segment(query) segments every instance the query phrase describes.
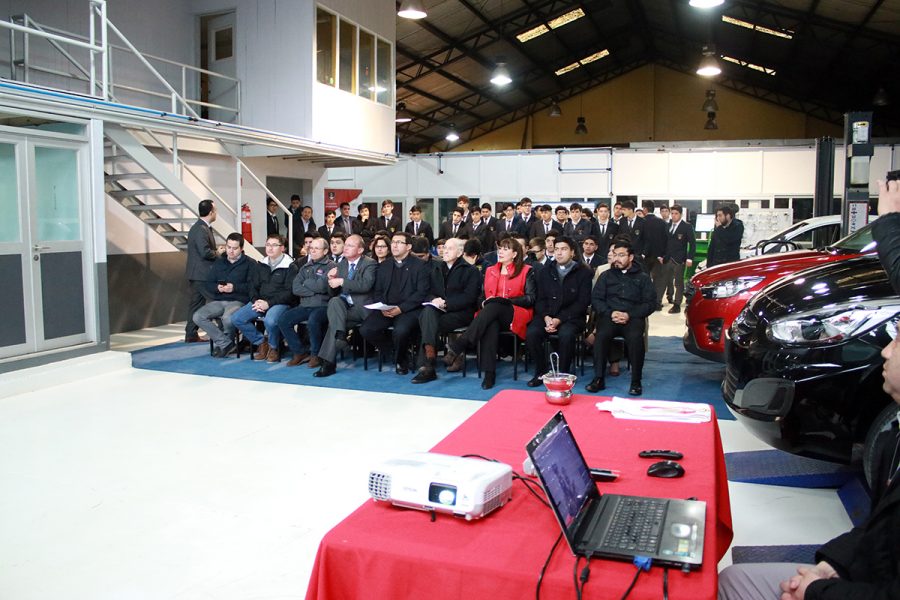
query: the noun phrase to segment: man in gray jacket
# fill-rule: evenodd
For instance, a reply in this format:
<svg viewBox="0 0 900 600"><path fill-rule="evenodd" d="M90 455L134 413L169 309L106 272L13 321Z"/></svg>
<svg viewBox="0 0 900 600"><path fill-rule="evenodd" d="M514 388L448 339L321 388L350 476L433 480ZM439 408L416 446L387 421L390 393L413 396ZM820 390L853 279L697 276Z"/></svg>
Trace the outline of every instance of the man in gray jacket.
<svg viewBox="0 0 900 600"><path fill-rule="evenodd" d="M321 237L312 240L309 247L308 260L300 266L292 284L293 294L299 298L299 305L284 312L277 323L287 344L293 355L286 366L293 367L309 361L311 369L319 366L317 356L327 325L326 309L329 298L327 275L330 270L337 265L327 257L329 245L326 239ZM309 337L309 345L305 343L296 332L295 326L306 320Z"/></svg>
<svg viewBox="0 0 900 600"><path fill-rule="evenodd" d="M212 266L217 257L216 246L211 226L216 219L217 213L213 201L207 199L200 202L198 206L199 219L192 225L189 231L187 241L187 255L186 274L189 284L189 302L184 341L188 343L204 341L198 336L198 328L193 319L194 313L205 304L207 297L206 283Z"/></svg>
<svg viewBox="0 0 900 600"><path fill-rule="evenodd" d="M355 233L346 239L343 250L343 260L328 273L328 283L332 297L328 302L327 312L328 328L318 355L322 366L313 376L318 377L328 377L336 372L335 358L337 350L347 348L346 336L349 329L362 323L370 312L363 305L370 303L378 264L374 259L364 256L365 246L363 238Z"/></svg>

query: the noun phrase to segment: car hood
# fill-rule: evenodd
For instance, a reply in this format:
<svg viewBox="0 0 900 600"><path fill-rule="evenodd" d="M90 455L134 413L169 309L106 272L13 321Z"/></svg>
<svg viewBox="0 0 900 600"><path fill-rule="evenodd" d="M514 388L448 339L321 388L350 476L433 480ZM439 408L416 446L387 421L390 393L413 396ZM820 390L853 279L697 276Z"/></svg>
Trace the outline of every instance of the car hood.
<svg viewBox="0 0 900 600"><path fill-rule="evenodd" d="M716 266L697 273L692 279L692 283L697 287L743 276L751 276L760 275L768 277L776 273L778 277L795 272L800 269L835 260L839 254L823 250L801 250L790 252L759 256Z"/></svg>
<svg viewBox="0 0 900 600"><path fill-rule="evenodd" d="M880 300L896 296L886 273L876 255L865 255L803 270L781 279L763 288L748 304L748 311L757 317L762 317L769 321L786 315L812 310L829 305L847 302Z"/></svg>

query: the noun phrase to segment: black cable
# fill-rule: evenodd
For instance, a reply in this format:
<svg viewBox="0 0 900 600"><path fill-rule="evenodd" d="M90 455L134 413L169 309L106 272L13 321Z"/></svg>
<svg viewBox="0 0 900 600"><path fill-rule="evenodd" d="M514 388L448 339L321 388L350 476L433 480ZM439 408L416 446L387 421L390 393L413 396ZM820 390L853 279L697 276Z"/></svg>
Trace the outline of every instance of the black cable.
<svg viewBox="0 0 900 600"><path fill-rule="evenodd" d="M580 561L580 555L576 555L575 560L573 567L573 577L574 585L576 593L576 600L581 600L582 594L581 588L579 584L578 575L578 565Z"/></svg>
<svg viewBox="0 0 900 600"><path fill-rule="evenodd" d="M580 576L581 588L581 593L583 593L584 587L588 580L590 575L590 563L592 556L590 553L587 556L586 564L582 571Z"/></svg>
<svg viewBox="0 0 900 600"><path fill-rule="evenodd" d="M663 600L668 600L668 567L664 567L663 576Z"/></svg>
<svg viewBox="0 0 900 600"><path fill-rule="evenodd" d="M521 481L528 491L538 499L544 505L549 508L550 506L548 502L537 493L535 486L543 491L541 487L534 481L516 474L512 478Z"/></svg>
<svg viewBox="0 0 900 600"><path fill-rule="evenodd" d="M560 533L553 545L542 567L537 581L536 590L536 600L540 600L540 591L543 577L545 573L554 552L562 539L563 535L564 534Z"/></svg>
<svg viewBox="0 0 900 600"><path fill-rule="evenodd" d="M639 566L636 570L635 575L631 582L631 583L621 598L621 600L625 600L628 596L634 587L639 576L642 570Z"/></svg>

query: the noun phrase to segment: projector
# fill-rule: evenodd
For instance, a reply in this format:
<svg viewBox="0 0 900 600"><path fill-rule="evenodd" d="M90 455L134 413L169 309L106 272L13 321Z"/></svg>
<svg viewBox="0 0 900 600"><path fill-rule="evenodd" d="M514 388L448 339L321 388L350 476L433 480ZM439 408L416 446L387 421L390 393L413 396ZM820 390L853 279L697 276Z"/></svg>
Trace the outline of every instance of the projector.
<svg viewBox="0 0 900 600"><path fill-rule="evenodd" d="M388 460L370 471L368 483L369 493L375 501L386 501L401 507L452 514L470 520L480 518L499 508L511 499L512 471L510 465L478 459L423 452L411 454Z"/></svg>

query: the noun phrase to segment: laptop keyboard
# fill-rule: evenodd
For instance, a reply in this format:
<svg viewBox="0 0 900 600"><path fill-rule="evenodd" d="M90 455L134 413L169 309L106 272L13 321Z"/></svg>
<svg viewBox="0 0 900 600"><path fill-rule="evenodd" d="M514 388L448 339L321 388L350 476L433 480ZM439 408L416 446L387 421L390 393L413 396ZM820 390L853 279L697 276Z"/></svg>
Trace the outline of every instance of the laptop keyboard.
<svg viewBox="0 0 900 600"><path fill-rule="evenodd" d="M623 497L618 502L611 520L611 524L602 542L602 547L637 553L656 553L666 513L667 501L659 499L632 497Z"/></svg>

